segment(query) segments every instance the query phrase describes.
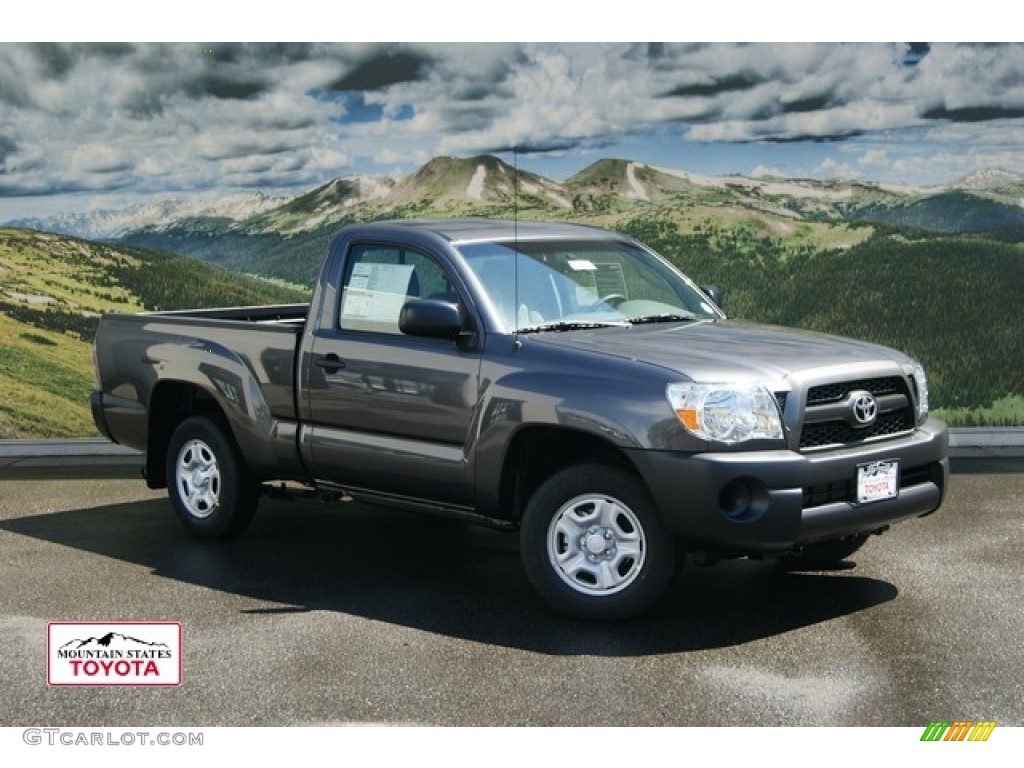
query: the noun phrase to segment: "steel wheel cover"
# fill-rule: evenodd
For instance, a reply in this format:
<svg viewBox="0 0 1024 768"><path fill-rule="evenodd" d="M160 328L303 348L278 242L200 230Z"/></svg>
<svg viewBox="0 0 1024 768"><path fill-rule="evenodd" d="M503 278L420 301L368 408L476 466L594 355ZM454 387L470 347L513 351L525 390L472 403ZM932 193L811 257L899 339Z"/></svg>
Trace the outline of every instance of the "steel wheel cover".
<svg viewBox="0 0 1024 768"><path fill-rule="evenodd" d="M642 572L647 549L644 530L637 515L623 502L603 494L587 494L574 498L562 506L552 519L547 535L547 554L554 571L564 583L578 593L595 596L605 596L619 592L630 586Z"/></svg>
<svg viewBox="0 0 1024 768"><path fill-rule="evenodd" d="M185 443L179 452L176 464L176 486L183 506L189 515L199 519L205 519L214 513L218 506L221 489L221 475L216 455L206 442L198 439L192 439Z"/></svg>

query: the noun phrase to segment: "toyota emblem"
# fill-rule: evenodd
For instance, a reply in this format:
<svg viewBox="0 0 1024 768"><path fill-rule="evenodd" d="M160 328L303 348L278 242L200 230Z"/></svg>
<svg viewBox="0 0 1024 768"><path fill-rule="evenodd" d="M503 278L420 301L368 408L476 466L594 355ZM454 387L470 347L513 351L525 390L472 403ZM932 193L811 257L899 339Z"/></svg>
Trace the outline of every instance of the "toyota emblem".
<svg viewBox="0 0 1024 768"><path fill-rule="evenodd" d="M851 396L851 410L854 422L860 427L867 427L872 425L876 420L878 413L878 408L877 401L871 393L864 391L859 392L854 392Z"/></svg>

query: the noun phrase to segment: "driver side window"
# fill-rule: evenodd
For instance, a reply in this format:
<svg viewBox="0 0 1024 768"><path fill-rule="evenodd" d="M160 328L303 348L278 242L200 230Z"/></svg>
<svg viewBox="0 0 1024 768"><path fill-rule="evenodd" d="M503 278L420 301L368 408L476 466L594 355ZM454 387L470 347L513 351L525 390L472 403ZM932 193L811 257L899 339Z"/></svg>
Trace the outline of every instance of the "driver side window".
<svg viewBox="0 0 1024 768"><path fill-rule="evenodd" d="M422 253L402 247L378 244L354 245L349 255L343 285L338 324L342 330L364 331L400 335L399 317L404 302L418 298L437 298L458 303L458 296L451 282L439 264Z"/></svg>

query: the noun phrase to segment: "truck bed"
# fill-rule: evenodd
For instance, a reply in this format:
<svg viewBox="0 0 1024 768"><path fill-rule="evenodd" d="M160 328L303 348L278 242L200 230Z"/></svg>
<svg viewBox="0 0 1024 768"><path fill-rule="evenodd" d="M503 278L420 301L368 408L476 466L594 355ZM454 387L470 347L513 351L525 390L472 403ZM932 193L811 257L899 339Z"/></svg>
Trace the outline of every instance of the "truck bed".
<svg viewBox="0 0 1024 768"><path fill-rule="evenodd" d="M228 418L244 429L258 429L265 434L283 435L292 431L297 421L295 386L295 361L308 310L308 304L285 305L106 315L99 327L95 343L104 418L105 434L116 442L147 451L151 424L146 414L159 403L166 409L170 397L193 388L214 398Z"/></svg>

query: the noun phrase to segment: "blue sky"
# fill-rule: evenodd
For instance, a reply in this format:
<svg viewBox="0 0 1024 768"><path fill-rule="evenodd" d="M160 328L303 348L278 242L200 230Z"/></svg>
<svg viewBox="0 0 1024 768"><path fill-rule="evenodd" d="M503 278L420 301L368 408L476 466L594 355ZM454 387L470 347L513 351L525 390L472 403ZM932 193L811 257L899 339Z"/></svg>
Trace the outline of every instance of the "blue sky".
<svg viewBox="0 0 1024 768"><path fill-rule="evenodd" d="M921 186L944 183L976 170L995 168L1024 173L1024 46L1016 44L802 43L392 43L198 43L128 43L0 44L0 222L20 217L111 208L168 197L215 197L256 189L274 195L296 194L340 176L409 173L434 156L494 153L510 160L512 147L521 148L520 167L561 180L603 157L620 157L701 173L851 179Z"/></svg>

